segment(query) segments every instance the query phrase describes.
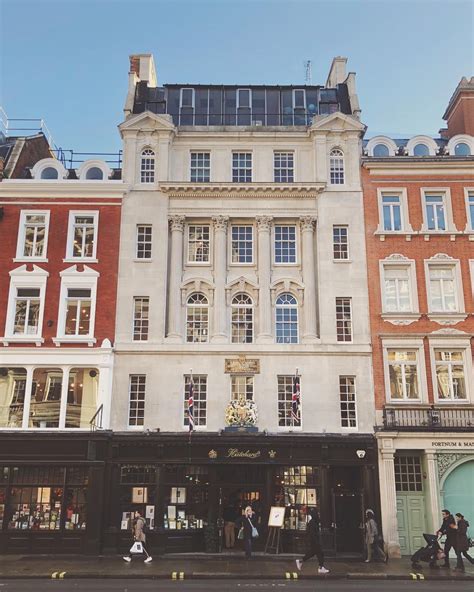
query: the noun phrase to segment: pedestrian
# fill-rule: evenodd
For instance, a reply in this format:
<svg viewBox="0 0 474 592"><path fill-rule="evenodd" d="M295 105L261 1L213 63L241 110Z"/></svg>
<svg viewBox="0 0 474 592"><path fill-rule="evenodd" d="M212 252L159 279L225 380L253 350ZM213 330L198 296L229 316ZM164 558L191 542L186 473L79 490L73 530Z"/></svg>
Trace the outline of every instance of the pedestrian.
<svg viewBox="0 0 474 592"><path fill-rule="evenodd" d="M225 542L225 546L228 550L234 548L235 544L235 529L237 517L238 515L236 505L230 503L223 509L224 528Z"/></svg>
<svg viewBox="0 0 474 592"><path fill-rule="evenodd" d="M367 508L366 512L365 531L365 540L367 551L367 557L365 562L371 562L373 558L374 553L379 556L382 561L387 562L387 556L381 547L380 542L378 526L375 520L375 516L373 510Z"/></svg>
<svg viewBox="0 0 474 592"><path fill-rule="evenodd" d="M469 541L467 535L467 530L469 526L469 522L464 517L461 513L456 513L455 518L456 524L450 527L456 532L455 549L457 560L456 568L454 569L464 572L465 570L462 555L472 564L474 564L474 559L468 554L469 546Z"/></svg>
<svg viewBox="0 0 474 592"><path fill-rule="evenodd" d="M445 556L443 565L441 566L444 568L450 568L449 559L449 553L451 549L455 549L456 539L457 537L455 528L456 522L452 514L446 509L442 509L442 523L439 529L436 534L439 536L442 535L446 535L446 539L444 545L444 552Z"/></svg>
<svg viewBox="0 0 474 592"><path fill-rule="evenodd" d="M307 524L305 540L306 548L306 553L300 560L296 559L296 567L301 571L303 563L316 555L319 564L318 571L319 574L326 574L330 572L324 565L324 556L320 541L320 519L319 514L316 508L310 508L309 513L310 519Z"/></svg>
<svg viewBox="0 0 474 592"><path fill-rule="evenodd" d="M145 528L146 526L146 521L143 517L140 511L136 511L134 517L132 525L132 529L133 537L134 542L140 542L142 546L143 552L146 556L143 563L150 563L152 559L145 546L146 540ZM129 555L123 557L124 561L131 562L132 558L130 553Z"/></svg>
<svg viewBox="0 0 474 592"><path fill-rule="evenodd" d="M250 559L252 554L252 540L258 537L258 532L256 526L257 521L255 512L253 512L251 506L247 506L244 511L244 514L238 519L237 524L240 528L239 534L239 538L243 538L244 542L245 555L246 559Z"/></svg>

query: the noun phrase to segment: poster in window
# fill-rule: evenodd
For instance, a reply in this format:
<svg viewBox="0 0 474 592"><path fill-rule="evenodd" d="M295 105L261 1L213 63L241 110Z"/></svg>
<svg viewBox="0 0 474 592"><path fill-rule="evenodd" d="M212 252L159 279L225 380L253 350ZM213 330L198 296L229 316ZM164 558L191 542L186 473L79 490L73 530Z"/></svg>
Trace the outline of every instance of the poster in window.
<svg viewBox="0 0 474 592"><path fill-rule="evenodd" d="M277 507L273 506L270 510L268 525L270 527L282 528L284 523L285 513L285 507Z"/></svg>
<svg viewBox="0 0 474 592"><path fill-rule="evenodd" d="M146 508L145 517L148 519L153 519L154 517L155 511L155 507L152 505L147 505Z"/></svg>
<svg viewBox="0 0 474 592"><path fill-rule="evenodd" d="M184 487L172 487L171 490L171 503L174 504L185 504L186 502L186 488Z"/></svg>
<svg viewBox="0 0 474 592"><path fill-rule="evenodd" d="M171 521L176 519L176 506L172 505L170 505L169 504L167 513L168 515L168 519Z"/></svg>
<svg viewBox="0 0 474 592"><path fill-rule="evenodd" d="M132 490L132 503L135 504L146 504L148 501L148 488L138 487L133 487Z"/></svg>
<svg viewBox="0 0 474 592"><path fill-rule="evenodd" d="M307 492L307 505L310 506L315 506L317 505L316 500L316 489L308 489Z"/></svg>
<svg viewBox="0 0 474 592"><path fill-rule="evenodd" d="M127 520L122 520L121 523L121 530L128 530L129 521Z"/></svg>
<svg viewBox="0 0 474 592"><path fill-rule="evenodd" d="M296 502L296 504L304 505L308 504L307 503L306 489L297 489Z"/></svg>
<svg viewBox="0 0 474 592"><path fill-rule="evenodd" d="M37 499L38 503L48 503L50 502L51 492L51 488L49 487L40 487L38 488Z"/></svg>

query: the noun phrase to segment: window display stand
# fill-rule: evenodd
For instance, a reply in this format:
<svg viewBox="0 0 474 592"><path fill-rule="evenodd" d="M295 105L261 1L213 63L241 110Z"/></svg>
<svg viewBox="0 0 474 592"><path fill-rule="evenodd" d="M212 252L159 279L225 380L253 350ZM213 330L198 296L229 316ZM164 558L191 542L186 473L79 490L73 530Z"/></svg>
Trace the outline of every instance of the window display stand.
<svg viewBox="0 0 474 592"><path fill-rule="evenodd" d="M268 534L266 543L264 551L266 553L270 553L279 554L281 551L281 543L280 538L281 528L277 527L268 527Z"/></svg>

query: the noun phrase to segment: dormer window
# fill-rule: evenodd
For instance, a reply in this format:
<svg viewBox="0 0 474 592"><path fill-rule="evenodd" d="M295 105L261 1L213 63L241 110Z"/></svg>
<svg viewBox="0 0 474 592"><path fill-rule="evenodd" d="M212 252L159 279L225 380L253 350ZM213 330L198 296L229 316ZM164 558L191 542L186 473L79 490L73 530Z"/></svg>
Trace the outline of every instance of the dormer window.
<svg viewBox="0 0 474 592"><path fill-rule="evenodd" d="M463 142L460 142L455 146L454 153L455 156L463 156L468 157L466 156L471 156L471 150L469 145Z"/></svg>
<svg viewBox="0 0 474 592"><path fill-rule="evenodd" d="M180 91L180 112L179 125L193 125L194 123L195 94L194 88L182 88Z"/></svg>
<svg viewBox="0 0 474 592"><path fill-rule="evenodd" d="M388 157L390 156L390 152L388 147L386 145L382 144L378 144L374 147L373 152L373 156L381 158Z"/></svg>
<svg viewBox="0 0 474 592"><path fill-rule="evenodd" d="M251 125L251 89L237 89L237 125Z"/></svg>
<svg viewBox="0 0 474 592"><path fill-rule="evenodd" d="M44 180L53 180L58 179L59 175L57 169L52 167L47 167L42 170L40 178Z"/></svg>
<svg viewBox="0 0 474 592"><path fill-rule="evenodd" d="M421 157L429 156L429 150L428 146L422 143L420 143L414 146L413 152L414 156Z"/></svg>
<svg viewBox="0 0 474 592"><path fill-rule="evenodd" d="M86 175L86 180L103 180L104 176L103 171L98 167L92 167L87 170Z"/></svg>

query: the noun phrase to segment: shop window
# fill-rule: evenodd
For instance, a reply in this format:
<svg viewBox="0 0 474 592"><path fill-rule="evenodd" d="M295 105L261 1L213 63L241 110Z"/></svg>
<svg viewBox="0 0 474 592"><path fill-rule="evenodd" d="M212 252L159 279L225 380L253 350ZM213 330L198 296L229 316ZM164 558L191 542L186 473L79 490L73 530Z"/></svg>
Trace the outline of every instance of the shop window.
<svg viewBox="0 0 474 592"><path fill-rule="evenodd" d="M274 506L286 506L284 528L290 530L305 530L307 525L309 508L319 506L320 499L319 486L319 471L318 467L310 466L288 466L284 467L278 467L276 474L275 487L275 495Z"/></svg>
<svg viewBox="0 0 474 592"><path fill-rule="evenodd" d="M208 468L204 466L186 466L166 465L165 470L165 488L163 525L166 530L191 530L202 529L208 517L209 507L209 481Z"/></svg>
<svg viewBox="0 0 474 592"><path fill-rule="evenodd" d="M298 403L297 417L292 413L293 399L296 390L295 387L295 376L286 375L288 376L278 376L278 423L279 427L301 427L301 404Z"/></svg>
<svg viewBox="0 0 474 592"><path fill-rule="evenodd" d="M420 456L402 456L396 455L394 459L395 481L396 491L401 492L423 492L423 483L421 461Z"/></svg>
<svg viewBox="0 0 474 592"><path fill-rule="evenodd" d="M29 415L29 427L38 428L55 428L59 427L59 423L61 400L63 373L61 369L41 368L35 368L33 375Z"/></svg>
<svg viewBox="0 0 474 592"><path fill-rule="evenodd" d="M87 521L87 496L88 474L88 468L67 468L67 484L65 493L64 528L67 530L85 530Z"/></svg>
<svg viewBox="0 0 474 592"><path fill-rule="evenodd" d="M70 370L68 387L66 411L66 428L89 428L91 420L97 409L97 405L99 374L98 370L87 368L75 368Z"/></svg>
<svg viewBox="0 0 474 592"><path fill-rule="evenodd" d="M231 400L238 400L242 399L247 400L253 400L254 396L254 376L237 376L233 375L235 376L231 376Z"/></svg>
<svg viewBox="0 0 474 592"><path fill-rule="evenodd" d="M9 476L9 467L0 466L0 530L2 530L5 517L7 488Z"/></svg>
<svg viewBox="0 0 474 592"><path fill-rule="evenodd" d="M155 529L155 506L156 484L156 468L152 465L122 465L120 469L120 492L121 514L121 530L125 530L129 531L132 527L135 512L139 511L146 520L147 528L151 530Z"/></svg>
<svg viewBox="0 0 474 592"><path fill-rule="evenodd" d="M27 373L24 368L0 368L0 428L21 428L22 426L26 387Z"/></svg>

